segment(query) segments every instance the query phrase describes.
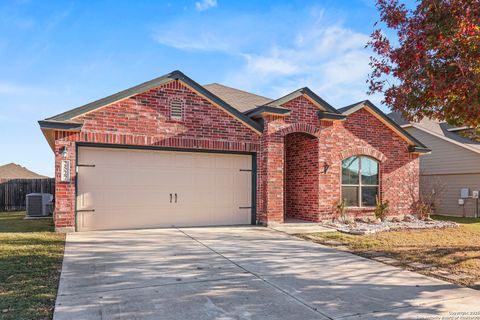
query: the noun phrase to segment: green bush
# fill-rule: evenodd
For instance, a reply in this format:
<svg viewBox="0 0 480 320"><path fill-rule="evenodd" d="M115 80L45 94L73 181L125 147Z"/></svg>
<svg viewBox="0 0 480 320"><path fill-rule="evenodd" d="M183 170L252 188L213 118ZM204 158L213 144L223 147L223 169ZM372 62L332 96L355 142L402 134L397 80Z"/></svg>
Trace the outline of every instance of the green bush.
<svg viewBox="0 0 480 320"><path fill-rule="evenodd" d="M374 212L376 218L382 220L380 221L384 221L389 210L389 204L388 200L384 202L381 201L378 195L376 197L376 207Z"/></svg>

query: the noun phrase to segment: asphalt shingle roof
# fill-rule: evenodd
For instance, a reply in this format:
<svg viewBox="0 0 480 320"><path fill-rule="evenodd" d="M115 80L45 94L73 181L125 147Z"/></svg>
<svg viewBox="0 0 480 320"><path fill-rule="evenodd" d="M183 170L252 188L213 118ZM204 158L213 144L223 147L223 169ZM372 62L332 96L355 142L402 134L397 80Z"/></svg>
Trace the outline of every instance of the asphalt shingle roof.
<svg viewBox="0 0 480 320"><path fill-rule="evenodd" d="M273 100L269 98L244 91L216 83L204 85L202 86L205 88L241 112L244 112L253 108L267 104Z"/></svg>
<svg viewBox="0 0 480 320"><path fill-rule="evenodd" d="M448 130L456 127L450 125L446 122L425 118L418 122L411 122L403 118L399 112L393 112L388 114L389 117L400 125L404 125L411 124L425 131L430 132L455 142L460 143L466 146L474 149L480 152L480 143L470 139L462 136L455 132L450 131Z"/></svg>

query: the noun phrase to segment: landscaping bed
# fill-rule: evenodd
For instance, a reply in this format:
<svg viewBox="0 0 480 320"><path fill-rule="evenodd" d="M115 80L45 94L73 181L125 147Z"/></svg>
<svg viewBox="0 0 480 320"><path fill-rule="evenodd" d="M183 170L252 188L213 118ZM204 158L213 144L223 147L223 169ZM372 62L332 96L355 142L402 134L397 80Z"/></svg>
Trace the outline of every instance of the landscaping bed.
<svg viewBox="0 0 480 320"><path fill-rule="evenodd" d="M52 319L64 249L65 235L53 232L54 228L51 220L24 220L25 212L6 213L0 212L0 319Z"/></svg>
<svg viewBox="0 0 480 320"><path fill-rule="evenodd" d="M379 232L400 230L409 229L411 230L416 229L436 229L458 227L458 223L451 221L446 221L430 219L426 220L420 220L412 216L407 216L409 217L403 220L394 219L383 221L369 222L361 220L354 221L350 223L330 222L327 226L334 228L338 231L345 233L357 235L373 234Z"/></svg>
<svg viewBox="0 0 480 320"><path fill-rule="evenodd" d="M392 231L361 235L348 234L336 231L305 235L300 236L316 242L335 247L388 264L399 266L425 274L436 277L455 283L480 289L480 219L470 218L460 218L440 216L434 216L434 221L441 222L455 223L459 226L451 228L405 229Z"/></svg>

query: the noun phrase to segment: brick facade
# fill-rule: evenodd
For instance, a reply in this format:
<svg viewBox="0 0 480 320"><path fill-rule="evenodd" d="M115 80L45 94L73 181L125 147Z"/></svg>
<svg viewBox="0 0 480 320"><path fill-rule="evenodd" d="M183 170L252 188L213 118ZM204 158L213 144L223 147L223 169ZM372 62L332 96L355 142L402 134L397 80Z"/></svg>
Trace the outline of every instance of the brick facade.
<svg viewBox="0 0 480 320"><path fill-rule="evenodd" d="M257 221L264 223L282 223L285 215L311 221L317 221L333 218L335 205L341 195L341 160L352 155L368 155L380 161L381 199L389 200L392 214L401 215L413 213L418 193L419 160L417 155L408 152L406 142L364 108L349 115L346 121L319 121L317 117L318 108L302 95L282 105L292 111L288 116L264 115L264 133L257 132L177 80L87 113L73 120L83 122L81 132L55 131L56 175L56 199L55 222L57 229L72 229L75 224L75 174L76 142L146 146L250 152L257 154ZM65 146L68 150L67 159L71 160L71 182L60 182L60 171L61 151ZM171 119L169 107L171 98L182 101L183 118L179 120ZM373 210L362 208L349 208L352 215L369 214ZM324 172L325 164L329 169Z"/></svg>
<svg viewBox="0 0 480 320"><path fill-rule="evenodd" d="M268 115L264 118L265 126L261 148L263 160L261 164L264 170L259 179L263 183L262 187L265 203L259 209L261 220L270 223L283 223L284 212L288 212L292 203L288 197L285 201L283 190L290 190L285 184L291 174L284 169L289 167L285 160L285 137L292 133L299 132L314 136L318 139L318 165L311 170L319 170L317 182L304 172L304 180L319 184L312 188L319 190L315 198L308 201L307 209L318 202L318 211L313 216L308 209L302 212L302 219L313 221L320 221L334 218L337 214L336 205L341 198L341 161L353 155L367 155L379 161L380 166L380 198L390 202L390 214L399 216L415 213L415 205L418 200L419 186L418 182L419 170L419 159L417 154L408 153L408 143L406 142L372 114L363 108L349 115L346 121L319 121L316 116L317 108L307 99L301 96L286 103L282 107L291 110L291 114L285 117ZM373 215L373 208L348 208L349 215ZM327 172L323 171L325 165L329 166ZM292 173L296 176L301 176L303 173Z"/></svg>

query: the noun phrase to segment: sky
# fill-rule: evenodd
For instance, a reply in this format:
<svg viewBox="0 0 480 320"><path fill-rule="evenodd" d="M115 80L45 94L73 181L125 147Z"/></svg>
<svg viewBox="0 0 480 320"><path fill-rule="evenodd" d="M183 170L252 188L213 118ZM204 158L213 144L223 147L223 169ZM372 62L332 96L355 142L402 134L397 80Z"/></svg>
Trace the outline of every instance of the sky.
<svg viewBox="0 0 480 320"><path fill-rule="evenodd" d="M276 98L302 87L307 86L332 105L338 108L367 98L386 111L380 95L368 96L366 80L370 70L369 63L370 50L364 47L379 16L373 0L311 1L237 1L217 0L151 1L45 1L12 1L0 0L0 165L13 162L45 175L54 176L54 155L39 128L37 121L101 98L175 70L180 70L201 84L216 82L269 97Z"/></svg>

